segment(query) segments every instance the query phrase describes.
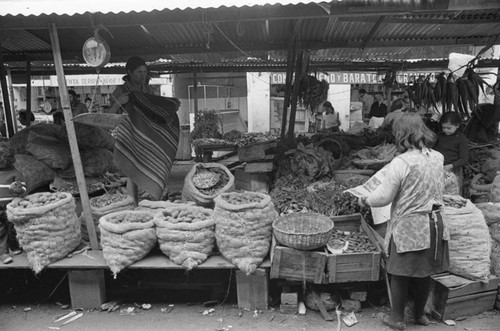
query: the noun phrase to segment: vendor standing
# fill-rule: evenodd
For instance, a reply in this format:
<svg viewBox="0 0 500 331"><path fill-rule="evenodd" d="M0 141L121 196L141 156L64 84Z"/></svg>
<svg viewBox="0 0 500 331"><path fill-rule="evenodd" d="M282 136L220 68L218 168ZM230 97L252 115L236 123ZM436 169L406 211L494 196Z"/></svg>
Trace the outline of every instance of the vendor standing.
<svg viewBox="0 0 500 331"><path fill-rule="evenodd" d="M378 93L375 97L376 101L372 104L368 117L370 120L369 125L372 129L376 129L382 125L384 121L384 119L387 114L387 106L385 105L383 96L379 94Z"/></svg>
<svg viewBox="0 0 500 331"><path fill-rule="evenodd" d="M360 89L359 92L359 99L362 103L363 104L362 109L362 114L363 118L367 118L374 100L373 96L367 93L365 89Z"/></svg>
<svg viewBox="0 0 500 331"><path fill-rule="evenodd" d="M132 57L128 59L125 67L126 71L126 75L122 79L124 80L124 84L117 87L112 95L111 107L105 112L112 113L123 113L125 106L129 101L129 93L132 91L137 91L149 94L152 94L152 89L147 83L147 67L145 61L139 57Z"/></svg>
<svg viewBox="0 0 500 331"><path fill-rule="evenodd" d="M449 234L442 216L444 182L443 155L431 149L436 139L435 134L427 128L418 114L408 113L395 120L392 128L398 150L401 154L388 164L385 178L377 189L367 196L360 198L360 204L375 207L387 206L392 202L391 215L385 240L385 250L388 254L387 271L391 276L390 283L392 295L392 315L386 315L382 313L377 316L385 325L397 330L405 330L404 313L409 289L414 290L415 307L414 312L415 324L428 325L429 321L424 310L430 290L432 275L446 271L449 266L448 244Z"/></svg>
<svg viewBox="0 0 500 331"><path fill-rule="evenodd" d="M339 117L339 113L335 111L331 103L332 102L327 101L323 103L322 108L323 112L322 113L322 129L325 130L334 132L338 132L341 124Z"/></svg>

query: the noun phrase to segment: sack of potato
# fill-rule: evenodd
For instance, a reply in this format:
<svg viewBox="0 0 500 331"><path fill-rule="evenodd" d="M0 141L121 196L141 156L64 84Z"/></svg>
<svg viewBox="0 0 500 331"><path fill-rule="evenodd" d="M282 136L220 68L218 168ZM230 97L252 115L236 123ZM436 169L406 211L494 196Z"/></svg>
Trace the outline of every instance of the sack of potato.
<svg viewBox="0 0 500 331"><path fill-rule="evenodd" d="M218 247L222 255L224 256L241 270L249 274L253 273L262 262L269 252L272 234L272 223L279 216L269 195L255 192L244 192L238 193L234 192L220 195L215 200L215 208L213 216L216 224L215 234Z"/></svg>
<svg viewBox="0 0 500 331"><path fill-rule="evenodd" d="M156 231L161 250L166 255L175 263L183 267L188 270L192 269L205 261L212 252L214 247L215 237L214 229L215 223L212 217L212 210L190 205L179 205L177 206L170 206L157 215L154 220L156 227Z"/></svg>
<svg viewBox="0 0 500 331"><path fill-rule="evenodd" d="M111 213L120 211L131 210L135 209L135 203L133 198L127 194L124 194L120 192L110 192L100 196L98 196L90 199L91 210L92 216L97 234L98 238L100 238L100 231L98 227L100 218ZM89 239L87 227L84 221L81 223L82 241L88 241Z"/></svg>
<svg viewBox="0 0 500 331"><path fill-rule="evenodd" d="M153 220L154 214L146 211L119 211L103 216L99 221L99 226L101 233L101 243L103 250L103 257L113 273L115 277L121 270L145 257L153 248L156 243L156 234Z"/></svg>
<svg viewBox="0 0 500 331"><path fill-rule="evenodd" d="M28 260L32 269L37 274L46 266L65 257L75 249L81 243L80 230L80 224L76 214L76 209L75 202L71 194L67 193L37 193L21 198L15 198L7 207L7 212L8 218L14 225L20 245L26 251Z"/></svg>
<svg viewBox="0 0 500 331"><path fill-rule="evenodd" d="M174 202L168 201L157 201L145 200L141 200L138 204L138 205L135 209L135 210L144 211L149 211L155 213L156 213L164 209L181 205L185 205L196 206L195 202L189 201L190 202L184 201L178 201Z"/></svg>
<svg viewBox="0 0 500 331"><path fill-rule="evenodd" d="M203 164L196 164L186 176L182 194L183 200L193 201L198 205L203 207L212 208L214 205L214 199L221 194L224 193L233 191L235 187L235 179L228 168L223 165L216 163L205 163Z"/></svg>

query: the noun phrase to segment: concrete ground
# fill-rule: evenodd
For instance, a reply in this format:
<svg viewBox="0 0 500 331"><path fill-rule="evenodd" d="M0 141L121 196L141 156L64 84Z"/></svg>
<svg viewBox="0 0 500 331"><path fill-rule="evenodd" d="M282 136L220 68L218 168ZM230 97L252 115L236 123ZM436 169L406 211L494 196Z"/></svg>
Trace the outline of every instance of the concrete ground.
<svg viewBox="0 0 500 331"><path fill-rule="evenodd" d="M272 310L258 312L242 310L229 305L214 308L216 312L206 315L202 315L207 308L200 306L174 305L172 312L162 312L162 308L169 308L168 303L164 304L153 304L151 309L146 311L136 307L131 314L120 310L112 313L93 311L85 311L81 318L64 326L53 322L56 318L68 312L55 305L29 306L25 305L14 307L7 305L0 306L0 330L4 331L55 330L91 330L99 331L134 330L196 330L219 331L257 330L285 330L289 331L302 330L336 330L337 322L325 322L319 313L309 310L305 316L291 315L285 315ZM406 330L422 330L451 331L455 330L476 331L487 331L500 330L500 311L491 311L461 321L457 321L455 326L448 326L440 322L433 322L428 328L409 324ZM382 325L376 318L375 314L380 311L386 311L382 308L366 309L356 315L360 323L349 328L342 324L342 330L363 331L374 331L391 330ZM123 310L134 305L123 305ZM32 309L27 312L23 311L28 307Z"/></svg>

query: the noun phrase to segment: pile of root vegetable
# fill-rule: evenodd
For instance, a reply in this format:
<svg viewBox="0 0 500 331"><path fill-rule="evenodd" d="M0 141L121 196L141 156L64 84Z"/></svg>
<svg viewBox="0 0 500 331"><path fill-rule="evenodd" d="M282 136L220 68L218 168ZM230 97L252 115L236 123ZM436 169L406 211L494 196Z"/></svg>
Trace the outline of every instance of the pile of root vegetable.
<svg viewBox="0 0 500 331"><path fill-rule="evenodd" d="M128 195L123 193L119 190L115 191L108 192L102 196L96 197L90 200L91 204L91 207L100 209L101 208L120 202L128 198L130 196Z"/></svg>
<svg viewBox="0 0 500 331"><path fill-rule="evenodd" d="M347 232L336 230L334 230L328 243L326 247L330 250L336 250L334 251L342 250L343 253L358 253L373 252L377 251L374 245L370 241L367 235L361 232Z"/></svg>
<svg viewBox="0 0 500 331"><path fill-rule="evenodd" d="M208 188L197 188L202 194L211 196L217 193L227 185L229 181L229 177L227 173L221 168L207 168L202 166L198 166L195 175L201 173L208 173L206 172L212 173L219 178L218 179L217 183L213 186Z"/></svg>
<svg viewBox="0 0 500 331"><path fill-rule="evenodd" d="M17 209L37 208L49 205L65 199L68 197L63 194L51 193L41 193L37 194L30 195L20 199L17 204L18 205Z"/></svg>
<svg viewBox="0 0 500 331"><path fill-rule="evenodd" d="M263 199L262 197L255 195L234 193L229 193L227 194L222 196L222 199L227 202L233 205L244 205L251 204L260 203L264 200Z"/></svg>

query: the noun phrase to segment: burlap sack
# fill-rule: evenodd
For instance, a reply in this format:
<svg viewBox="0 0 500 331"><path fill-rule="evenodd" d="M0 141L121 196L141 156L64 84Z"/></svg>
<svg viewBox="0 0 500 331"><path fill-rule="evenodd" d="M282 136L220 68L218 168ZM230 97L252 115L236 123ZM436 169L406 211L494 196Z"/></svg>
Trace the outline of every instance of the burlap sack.
<svg viewBox="0 0 500 331"><path fill-rule="evenodd" d="M99 226L101 233L101 243L103 250L103 256L115 277L123 269L146 256L154 246L156 242L156 236L152 213L143 211L120 211L102 217L99 222Z"/></svg>
<svg viewBox="0 0 500 331"><path fill-rule="evenodd" d="M245 192L241 193L229 193L218 196L215 200L214 218L216 225L215 233L218 247L223 256L233 263L241 270L248 274L252 274L262 262L269 252L272 234L272 223L279 216L275 209L270 196L262 193L250 192ZM262 201L255 203L251 203L235 204L227 201L233 199L244 201L250 199L258 199Z"/></svg>
<svg viewBox="0 0 500 331"><path fill-rule="evenodd" d="M212 252L214 247L215 237L214 229L215 223L212 217L213 210L189 205L170 206L158 214L157 214L154 220L156 227L156 231L161 250L166 255L175 263L183 267L188 270L192 269L205 261Z"/></svg>
<svg viewBox="0 0 500 331"><path fill-rule="evenodd" d="M75 209L75 203L71 194L65 193L38 193L22 198L15 198L7 207L8 219L13 223L16 231L18 240L21 246L27 254L28 260L32 269L37 274L47 265L57 261L65 257L77 247L80 243L80 226Z"/></svg>
<svg viewBox="0 0 500 331"><path fill-rule="evenodd" d="M499 223L500 221L500 203L495 203L485 202L487 203L482 203L476 204L476 207L480 209L483 214L486 221L486 222L489 226L495 223Z"/></svg>
<svg viewBox="0 0 500 331"><path fill-rule="evenodd" d="M212 208L214 205L214 199L218 196L223 193L234 191L235 187L235 179L229 169L223 165L216 163L204 163L202 164L195 164L191 171L186 175L182 195L183 199L189 201L194 201L198 205L203 207ZM209 195L205 194L201 192L196 187L193 182L193 178L196 173L198 167L211 168L218 168L223 170L227 175L229 179L226 185L219 189L216 193Z"/></svg>
<svg viewBox="0 0 500 331"><path fill-rule="evenodd" d="M490 270L490 264L491 242L487 224L481 211L469 200L467 200L467 205L462 208L445 207L444 210L450 234L449 246L450 264L450 272L469 279L476 280L487 281Z"/></svg>

